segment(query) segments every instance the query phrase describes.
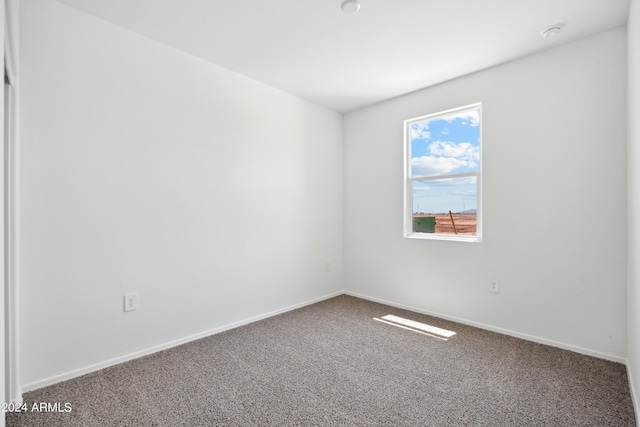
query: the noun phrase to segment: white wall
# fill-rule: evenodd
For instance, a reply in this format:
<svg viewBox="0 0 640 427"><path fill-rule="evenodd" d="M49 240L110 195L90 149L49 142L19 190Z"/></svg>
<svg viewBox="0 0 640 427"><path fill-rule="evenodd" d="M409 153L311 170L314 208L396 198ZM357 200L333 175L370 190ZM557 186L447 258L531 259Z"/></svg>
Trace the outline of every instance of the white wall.
<svg viewBox="0 0 640 427"><path fill-rule="evenodd" d="M21 225L20 272L21 382L27 390L201 334L339 292L342 288L342 204L344 199L345 285L350 292L615 359L625 357L626 179L625 140L625 30L615 30L345 115L343 149L342 116L48 0L23 2L21 13ZM484 102L484 243L406 240L402 236L402 120L478 101ZM635 313L640 303L630 301L629 366L640 364ZM134 291L140 292L140 310L122 313L122 295ZM501 294L486 291L491 278L501 279ZM332 271L323 271L326 259L331 260ZM638 210L629 204L630 218ZM631 292L639 281L629 280Z"/></svg>
<svg viewBox="0 0 640 427"><path fill-rule="evenodd" d="M0 340L3 344L3 349L0 353L0 402L7 402L5 386L7 376L5 372L5 360L7 349L5 342L5 324L6 320L5 316L6 312L5 307L5 295L7 283L5 273L5 244L6 240L5 229L5 209L6 205L5 182L5 164L4 151L5 141L0 157L0 200L2 200L3 208L0 214L0 224L2 224L0 233L2 244L0 248L0 277L2 277L3 289L0 293ZM3 48L3 58L5 51L4 44L5 24L5 0L0 0L0 44ZM3 132L3 141L5 132L5 116L4 107L5 105L4 88L0 97L0 128ZM3 414L0 418L0 427L5 427L5 418Z"/></svg>
<svg viewBox="0 0 640 427"><path fill-rule="evenodd" d="M625 359L626 203L626 62L625 29L617 29L345 115L345 284L349 292L430 312L616 360ZM402 237L403 208L403 120L479 101L483 102L483 243L470 243L406 239ZM488 293L491 278L501 279L501 293Z"/></svg>
<svg viewBox="0 0 640 427"><path fill-rule="evenodd" d="M631 0L628 24L628 73L628 187L628 291L627 300L628 320L627 324L628 332L627 350L629 378L632 389L637 416L640 415L640 371L640 272L637 259L640 255L640 226L637 221L640 216L640 155L640 122L638 118L640 114L640 66L640 4L638 0Z"/></svg>
<svg viewBox="0 0 640 427"><path fill-rule="evenodd" d="M5 71L10 85L5 85L4 120L5 136L4 165L6 169L4 177L5 181L5 212L5 265L5 342L5 402L18 402L22 399L19 384L19 355L17 303L19 294L16 284L16 257L17 239L16 226L19 217L16 178L17 159L19 155L19 133L17 128L19 96L19 43L18 30L20 18L19 13L20 0L5 0L6 21L4 50L5 56Z"/></svg>
<svg viewBox="0 0 640 427"><path fill-rule="evenodd" d="M336 113L129 32L49 0L25 1L21 11L21 194L21 379L25 391L179 340L334 294L342 289L342 116ZM123 294L139 291L140 309L123 314ZM325 273L325 260L331 260L332 270Z"/></svg>

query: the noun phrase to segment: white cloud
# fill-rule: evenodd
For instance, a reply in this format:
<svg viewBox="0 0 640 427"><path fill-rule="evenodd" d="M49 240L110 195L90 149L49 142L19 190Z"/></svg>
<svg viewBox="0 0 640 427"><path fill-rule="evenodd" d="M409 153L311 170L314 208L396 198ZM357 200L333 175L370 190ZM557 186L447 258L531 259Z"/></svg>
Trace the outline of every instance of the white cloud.
<svg viewBox="0 0 640 427"><path fill-rule="evenodd" d="M437 156L449 157L467 161L466 166L469 168L477 168L479 160L479 147L475 146L468 142L456 143L451 142L435 141L430 144L429 150L432 155Z"/></svg>
<svg viewBox="0 0 640 427"><path fill-rule="evenodd" d="M478 179L474 176L467 176L469 177L443 178L438 178L437 180L429 181L434 189L452 187L459 187L463 185L475 185ZM447 192L451 192L451 190L447 188Z"/></svg>
<svg viewBox="0 0 640 427"><path fill-rule="evenodd" d="M463 159L459 159L451 157L421 156L421 157L411 158L412 174L415 175L430 175L445 174L461 167L472 167L473 163Z"/></svg>
<svg viewBox="0 0 640 427"><path fill-rule="evenodd" d="M466 111L448 116L442 118L450 122L456 119L461 119L467 122L471 126L475 127L479 126L480 120L479 111L477 108L476 110Z"/></svg>
<svg viewBox="0 0 640 427"><path fill-rule="evenodd" d="M477 191L473 190L470 190L466 191L454 191L450 192L451 195L458 196L466 198L473 198L477 197Z"/></svg>
<svg viewBox="0 0 640 427"><path fill-rule="evenodd" d="M431 187L422 185L423 186L415 186L413 189L414 196L416 194L425 193L431 190Z"/></svg>
<svg viewBox="0 0 640 427"><path fill-rule="evenodd" d="M423 122L419 123L415 123L410 126L411 134L411 139L427 139L430 137L430 133L428 129L428 122Z"/></svg>

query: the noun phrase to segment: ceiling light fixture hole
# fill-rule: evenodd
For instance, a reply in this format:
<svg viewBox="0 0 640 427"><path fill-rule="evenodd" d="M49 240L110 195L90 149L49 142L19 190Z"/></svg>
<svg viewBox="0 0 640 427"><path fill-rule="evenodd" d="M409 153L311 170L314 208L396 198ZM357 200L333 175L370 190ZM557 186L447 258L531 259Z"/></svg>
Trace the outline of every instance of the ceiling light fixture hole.
<svg viewBox="0 0 640 427"><path fill-rule="evenodd" d="M341 7L342 11L346 14L353 14L357 13L360 9L360 4L358 0L345 0L341 5Z"/></svg>
<svg viewBox="0 0 640 427"><path fill-rule="evenodd" d="M546 39L549 39L554 38L558 36L562 28L560 25L555 25L547 28L541 32L541 36Z"/></svg>

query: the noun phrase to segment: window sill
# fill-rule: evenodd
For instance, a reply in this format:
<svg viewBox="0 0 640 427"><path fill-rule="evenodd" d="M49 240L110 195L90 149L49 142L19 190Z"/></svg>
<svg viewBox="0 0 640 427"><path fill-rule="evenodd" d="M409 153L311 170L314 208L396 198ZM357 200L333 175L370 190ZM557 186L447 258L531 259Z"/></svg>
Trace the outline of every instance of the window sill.
<svg viewBox="0 0 640 427"><path fill-rule="evenodd" d="M482 242L482 238L479 236L460 235L448 234L417 233L416 233L412 233L404 237L409 238L409 239L430 240L452 241L465 242Z"/></svg>

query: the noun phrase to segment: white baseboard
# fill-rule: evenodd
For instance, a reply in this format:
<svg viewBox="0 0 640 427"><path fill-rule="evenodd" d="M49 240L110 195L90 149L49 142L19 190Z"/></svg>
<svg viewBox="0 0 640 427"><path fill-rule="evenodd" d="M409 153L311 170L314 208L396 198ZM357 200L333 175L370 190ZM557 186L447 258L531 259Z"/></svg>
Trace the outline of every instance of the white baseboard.
<svg viewBox="0 0 640 427"><path fill-rule="evenodd" d="M24 385L22 387L22 392L24 393L74 378L144 356L174 347L232 329L290 311L344 294L343 290L335 293L330 294L260 315L205 331L189 336L115 358L101 362L68 372Z"/></svg>
<svg viewBox="0 0 640 427"><path fill-rule="evenodd" d="M213 335L293 310L344 294L375 302L464 324L534 342L568 350L602 359L625 364L629 373L629 368L626 358L619 355L604 353L530 335L436 312L406 305L349 291L340 291L260 315L205 331L186 337L98 363L75 370L34 382L22 386L23 393L81 376L96 371L128 361ZM636 396L630 373L629 374L630 388L632 397ZM634 397L634 407L637 403ZM637 414L640 408L636 407Z"/></svg>
<svg viewBox="0 0 640 427"><path fill-rule="evenodd" d="M426 310L373 297L349 291L343 292L348 295L411 311L436 317L479 328L507 335L526 340L559 348L619 363L626 364L626 358L620 355L605 353L539 337L473 321L428 310Z"/></svg>
<svg viewBox="0 0 640 427"><path fill-rule="evenodd" d="M21 395L15 397L8 400L6 401L17 405L21 405L24 403L22 394L19 394Z"/></svg>
<svg viewBox="0 0 640 427"><path fill-rule="evenodd" d="M627 373L630 391L632 401L634 408L635 415L637 420L640 413L640 402L636 398L637 394L636 393L636 389L634 385L633 377L631 367L627 359L626 363Z"/></svg>

